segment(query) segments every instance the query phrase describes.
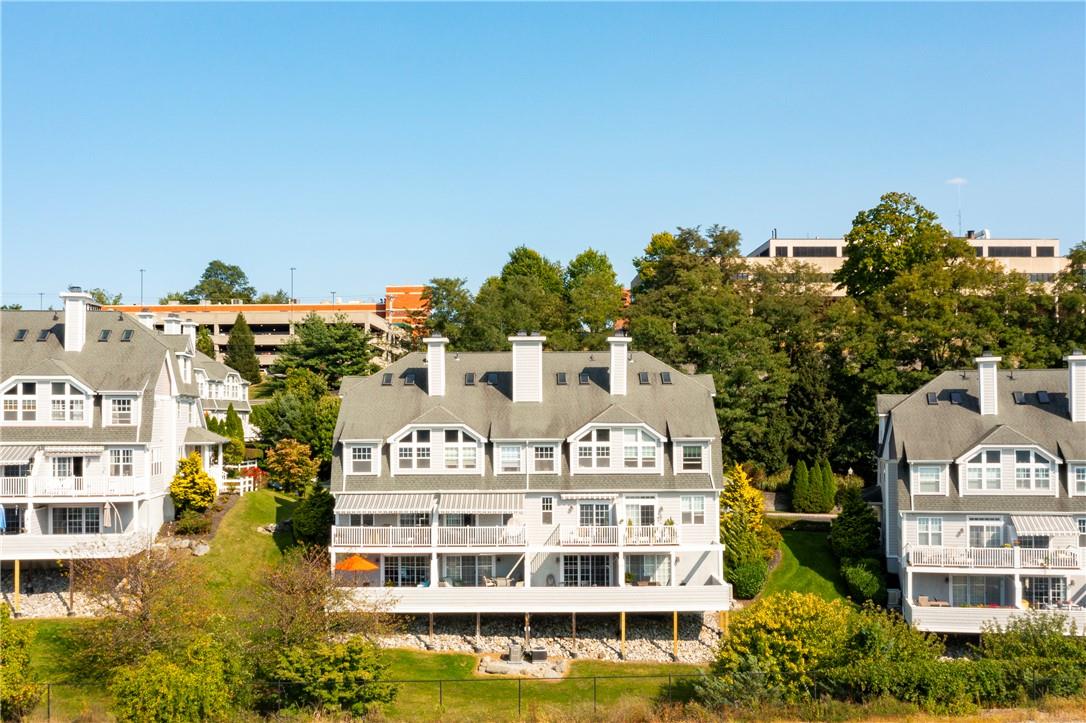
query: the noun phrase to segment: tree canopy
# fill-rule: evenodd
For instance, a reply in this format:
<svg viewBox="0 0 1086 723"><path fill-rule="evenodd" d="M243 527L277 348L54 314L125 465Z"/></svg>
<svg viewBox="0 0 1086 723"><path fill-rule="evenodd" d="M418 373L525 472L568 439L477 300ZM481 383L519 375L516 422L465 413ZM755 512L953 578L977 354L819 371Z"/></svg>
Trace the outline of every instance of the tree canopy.
<svg viewBox="0 0 1086 723"><path fill-rule="evenodd" d="M224 358L224 362L239 373L242 378L254 384L259 383L261 379L260 365L255 352L255 341L251 330L243 314L239 313L236 318L228 337L227 349Z"/></svg>
<svg viewBox="0 0 1086 723"><path fill-rule="evenodd" d="M281 347L278 357L271 367L271 373L281 380L294 370L303 369L313 372L325 380L329 388L338 389L342 377L368 375L377 371L377 366L373 361L376 352L370 344L370 337L366 332L350 323L344 315L337 315L332 322L327 322L315 313L309 313L295 328L295 336Z"/></svg>

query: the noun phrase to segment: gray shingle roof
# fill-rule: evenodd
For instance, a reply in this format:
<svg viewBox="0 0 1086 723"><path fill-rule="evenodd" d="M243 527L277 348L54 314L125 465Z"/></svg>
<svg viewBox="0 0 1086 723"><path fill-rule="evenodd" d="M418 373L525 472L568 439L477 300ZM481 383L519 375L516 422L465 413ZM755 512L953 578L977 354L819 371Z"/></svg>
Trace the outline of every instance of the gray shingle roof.
<svg viewBox="0 0 1086 723"><path fill-rule="evenodd" d="M338 444L341 440L386 439L410 423L464 424L490 440L523 439L564 439L594 420L616 423L643 423L673 438L711 438L712 458L718 468L720 461L719 431L713 399L714 385L710 375L687 375L642 352L633 352L628 365L627 396L612 396L608 390L608 352L544 352L543 357L543 402L511 402L511 352L446 353L446 395L429 397L424 353L415 352L407 355L372 377L346 377L341 385L342 404L335 432L337 451L332 470L333 490L339 490L342 470ZM579 475L571 479L565 454L561 475L532 474L529 480L533 489L551 489L712 489L715 483L709 474L674 474L669 449L665 450L664 475ZM480 490L525 489L525 475L496 475L488 452L484 475L389 475L387 451L382 456L382 473L377 476L348 476L347 490L475 489ZM661 384L659 372L670 372L672 384ZM475 373L475 385L463 383L465 372ZM639 384L638 372L648 372L650 384ZM393 383L385 387L380 381L383 374L392 374ZM557 384L557 372L566 372L566 385ZM492 385L484 383L486 373L493 373L497 381ZM414 374L414 385L404 385L406 375ZM588 374L589 384L579 384L581 373Z"/></svg>
<svg viewBox="0 0 1086 723"><path fill-rule="evenodd" d="M981 415L979 411L977 374L976 370L945 372L893 406L891 413L896 457L917 460L946 460L955 459L997 431L1001 438L1024 437L1066 460L1086 461L1086 422L1071 422L1068 405L1069 372L1065 369L1047 370L998 370L997 375L997 415ZM1048 391L1051 402L1045 405L1038 401L1037 391ZM961 404L951 404L951 392L961 394ZM936 394L937 405L927 404L928 392ZM1014 392L1023 394L1024 403L1016 404Z"/></svg>
<svg viewBox="0 0 1086 723"><path fill-rule="evenodd" d="M174 351L179 337L167 337L140 324L133 316L94 310L87 311L86 341L81 352L66 352L63 345L65 329L63 312L3 310L0 315L0 381L17 376L45 376L68 375L98 391L121 391L142 392L146 399L152 395L164 363L169 364L182 394L195 397L197 390L195 383L183 384ZM101 397L95 397L92 427L3 427L3 442L145 442L151 439L154 404L142 403L142 415L138 427L102 427ZM28 329L25 341L14 341L18 329ZM41 329L49 329L50 333L45 341L36 341ZM98 341L104 329L110 329L107 341ZM122 332L131 330L130 341L121 341Z"/></svg>

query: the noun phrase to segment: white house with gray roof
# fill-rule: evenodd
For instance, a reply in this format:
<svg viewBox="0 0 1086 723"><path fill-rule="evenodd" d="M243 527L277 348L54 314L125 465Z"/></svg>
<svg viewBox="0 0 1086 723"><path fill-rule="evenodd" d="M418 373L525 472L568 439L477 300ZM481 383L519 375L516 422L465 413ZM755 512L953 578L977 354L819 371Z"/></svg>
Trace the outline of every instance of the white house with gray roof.
<svg viewBox="0 0 1086 723"><path fill-rule="evenodd" d="M978 633L986 622L1004 621L1024 609L1060 610L1076 621L1080 633L1086 632L1086 355L1079 350L1066 357L1067 369L999 369L1000 357L984 354L974 370L945 372L911 394L878 396L879 484L883 495L885 552L890 571L900 574L904 616L920 629L952 633Z"/></svg>
<svg viewBox="0 0 1086 723"><path fill-rule="evenodd" d="M122 556L147 546L174 511L168 490L179 459L198 450L209 473L222 485L220 460L222 437L206 430L194 370L194 338L179 332L170 336L145 327L135 316L98 310L88 295L75 287L62 294L63 311L0 311L0 396L4 408L0 425L0 503L5 527L0 535L0 558L3 562Z"/></svg>
<svg viewBox="0 0 1086 723"><path fill-rule="evenodd" d="M344 379L332 470L332 491L336 499L331 551L333 565L357 555L377 566L371 573L336 573L360 598L380 600L405 613L651 612L729 610L731 587L722 581L723 548L719 542L720 443L711 376L683 374L643 352L630 352L630 337L611 337L606 352L544 352L542 336L510 336L511 352L449 353L446 338L425 338L426 352L409 354L375 376Z"/></svg>

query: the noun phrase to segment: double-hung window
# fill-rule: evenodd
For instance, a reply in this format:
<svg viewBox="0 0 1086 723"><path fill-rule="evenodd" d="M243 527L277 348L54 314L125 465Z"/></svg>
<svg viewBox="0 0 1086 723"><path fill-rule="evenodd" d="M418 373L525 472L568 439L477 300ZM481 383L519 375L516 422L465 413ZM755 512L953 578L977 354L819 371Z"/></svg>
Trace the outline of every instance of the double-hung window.
<svg viewBox="0 0 1086 723"><path fill-rule="evenodd" d="M553 524L553 518L554 498L549 496L541 497L541 523L547 525Z"/></svg>
<svg viewBox="0 0 1086 723"><path fill-rule="evenodd" d="M129 477L133 476L133 450L129 449L112 449L110 452L110 477Z"/></svg>
<svg viewBox="0 0 1086 723"><path fill-rule="evenodd" d="M1070 479L1074 494L1079 495L1086 495L1086 465L1076 466L1071 468Z"/></svg>
<svg viewBox="0 0 1086 723"><path fill-rule="evenodd" d="M522 462L521 463L522 453L521 455L522 448L515 445L502 445L500 448L500 473L517 473L521 472Z"/></svg>
<svg viewBox="0 0 1086 723"><path fill-rule="evenodd" d="M1001 456L999 450L988 450L981 452L969 459L966 465L966 487L967 491L997 490L1001 489L1001 479L1002 475Z"/></svg>
<svg viewBox="0 0 1086 723"><path fill-rule="evenodd" d="M917 544L921 546L942 546L943 542L942 531L942 518L936 517L919 517L917 520Z"/></svg>
<svg viewBox="0 0 1086 723"><path fill-rule="evenodd" d="M371 474L373 470L373 458L374 448L371 446L353 446L351 449L351 473L356 474Z"/></svg>
<svg viewBox="0 0 1086 723"><path fill-rule="evenodd" d="M133 407L131 399L112 399L110 402L110 425L131 425L133 421Z"/></svg>
<svg viewBox="0 0 1086 723"><path fill-rule="evenodd" d="M705 520L705 508L706 498L703 496L681 496L681 524L685 525L698 524L704 524Z"/></svg>
<svg viewBox="0 0 1086 723"><path fill-rule="evenodd" d="M535 446L533 449L534 472L551 472L555 471L555 446L549 445Z"/></svg>
<svg viewBox="0 0 1086 723"><path fill-rule="evenodd" d="M610 512L611 506L606 503L583 503L579 505L579 522L581 527L593 527L606 526L610 525Z"/></svg>
<svg viewBox="0 0 1086 723"><path fill-rule="evenodd" d="M943 476L942 472L943 468L939 465L932 465L918 464L913 466L913 477L915 485L913 492L927 494L938 494L942 492L942 480Z"/></svg>
<svg viewBox="0 0 1086 723"><path fill-rule="evenodd" d="M656 466L656 442L646 431L638 429L624 429L623 434L623 446L624 468L652 468Z"/></svg>
<svg viewBox="0 0 1086 723"><path fill-rule="evenodd" d="M611 465L610 429L604 428L588 431L577 440L577 455L579 467L586 468L609 469Z"/></svg>
<svg viewBox="0 0 1086 723"><path fill-rule="evenodd" d="M680 446L682 451L681 466L682 471L702 471L704 468L703 459L705 449L703 445L684 444Z"/></svg>
<svg viewBox="0 0 1086 723"><path fill-rule="evenodd" d="M431 431L426 429L419 429L408 433L400 438L398 446L398 465L401 470L429 469L431 465Z"/></svg>
<svg viewBox="0 0 1086 723"><path fill-rule="evenodd" d="M1046 457L1032 450L1015 450L1015 490L1048 490L1052 489L1051 478L1051 463Z"/></svg>
<svg viewBox="0 0 1086 723"><path fill-rule="evenodd" d="M477 439L459 429L445 429L444 434L444 468L449 469L456 469L473 470L477 469Z"/></svg>

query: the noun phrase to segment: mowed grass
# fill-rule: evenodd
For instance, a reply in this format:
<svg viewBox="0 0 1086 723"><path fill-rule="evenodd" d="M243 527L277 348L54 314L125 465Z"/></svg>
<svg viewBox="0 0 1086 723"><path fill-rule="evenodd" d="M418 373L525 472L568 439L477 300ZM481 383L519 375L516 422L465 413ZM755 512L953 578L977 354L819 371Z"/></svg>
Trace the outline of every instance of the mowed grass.
<svg viewBox="0 0 1086 723"><path fill-rule="evenodd" d="M676 699L683 699L693 677L703 669L692 665L657 663L626 663L599 661L572 661L568 678L555 680L533 680L475 675L478 657L473 655L432 653L410 650L389 650L384 652L390 664L389 678L397 680L419 681L401 684L395 701L384 710L386 717L395 720L512 720L540 709L580 716L590 714L595 704L601 710L613 707L621 701L648 704L668 698L669 689Z"/></svg>
<svg viewBox="0 0 1086 723"><path fill-rule="evenodd" d="M782 530L783 543L781 561L771 573L761 595L765 596L785 592L813 593L827 600L844 598L845 587L839 573L838 563L831 550L825 532L790 530Z"/></svg>

